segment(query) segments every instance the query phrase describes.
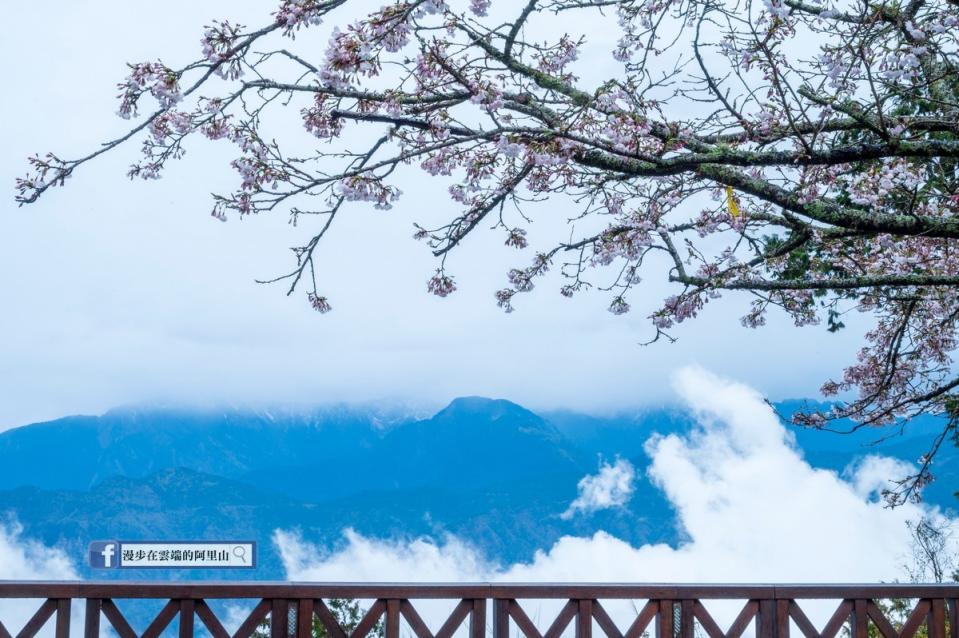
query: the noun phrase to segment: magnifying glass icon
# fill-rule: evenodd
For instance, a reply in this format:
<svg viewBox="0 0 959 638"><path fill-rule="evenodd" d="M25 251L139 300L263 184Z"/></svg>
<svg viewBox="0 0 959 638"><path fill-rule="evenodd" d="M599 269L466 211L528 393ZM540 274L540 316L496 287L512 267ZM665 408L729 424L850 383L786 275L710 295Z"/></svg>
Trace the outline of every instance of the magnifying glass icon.
<svg viewBox="0 0 959 638"><path fill-rule="evenodd" d="M246 547L237 545L233 549L233 555L239 559L244 562L246 561Z"/></svg>

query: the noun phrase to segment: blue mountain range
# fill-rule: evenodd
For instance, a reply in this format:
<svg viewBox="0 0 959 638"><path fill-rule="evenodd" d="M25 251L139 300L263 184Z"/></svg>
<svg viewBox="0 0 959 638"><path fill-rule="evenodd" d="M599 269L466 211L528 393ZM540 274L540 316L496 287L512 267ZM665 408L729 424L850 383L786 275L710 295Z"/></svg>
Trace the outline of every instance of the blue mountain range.
<svg viewBox="0 0 959 638"><path fill-rule="evenodd" d="M339 406L300 411L206 410L155 408L116 409L98 417L78 416L16 428L0 434L0 511L17 518L27 536L65 549L87 576L94 576L82 562L88 541L99 539L256 539L260 546L259 568L243 578L277 579L286 576L271 540L274 529L298 530L311 541L333 548L343 542L342 531L347 526L371 537L439 537L448 532L469 540L491 559L505 563L530 559L536 550L548 547L565 534L589 535L601 529L634 544L678 541L683 537L667 500L644 476L648 460L642 448L652 433L686 432L691 418L680 410L667 408L611 417L598 417L569 412L535 413L509 401L466 396L426 418L376 406ZM796 442L812 465L841 471L857 456L877 452L914 462L925 451L941 421L930 417L905 424L902 434L874 447L874 430L842 435L796 429ZM565 519L559 516L576 496L578 480L597 470L599 460L619 458L629 459L637 468L636 491L626 506ZM926 490L926 499L952 508L958 480L955 448L944 447L936 467L939 480ZM171 573L99 571L96 578L171 578ZM176 577L236 578L238 574L213 571L172 574ZM775 407L786 416L799 408L801 402L782 402Z"/></svg>

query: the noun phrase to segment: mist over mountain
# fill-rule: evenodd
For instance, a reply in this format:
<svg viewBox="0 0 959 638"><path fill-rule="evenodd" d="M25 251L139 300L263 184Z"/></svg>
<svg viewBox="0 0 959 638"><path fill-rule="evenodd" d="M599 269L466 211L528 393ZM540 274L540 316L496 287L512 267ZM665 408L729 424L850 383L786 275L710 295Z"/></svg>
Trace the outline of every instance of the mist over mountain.
<svg viewBox="0 0 959 638"><path fill-rule="evenodd" d="M468 541L492 560L506 563L527 560L565 535L587 536L602 529L630 543L676 542L684 536L665 497L646 477L645 444L652 435L688 431L694 421L687 412L666 408L618 416L597 417L569 412L534 413L510 401L464 396L430 417L372 406L340 406L306 410L198 410L159 408L116 409L97 417L70 417L0 432L0 511L17 518L28 536L66 549L84 574L91 575L83 563L86 544L93 539L256 539L260 548L259 568L245 578L283 578L282 566L271 540L274 529L297 530L320 546L336 548L345 528L382 538L454 535ZM940 421L926 417L904 425L903 434L872 447L878 432L861 430L845 435L795 429L796 443L812 465L840 472L864 454L879 453L912 462L925 451ZM615 458L627 459L635 469L632 496L621 506L561 516L577 496L577 482ZM956 450L948 445L935 467L939 480L925 491L928 501L952 508L957 477ZM179 577L223 578L237 575L208 571L183 574ZM802 406L798 401L776 405L785 416ZM157 572L122 572L124 578L156 578ZM120 577L116 572L100 572L98 578Z"/></svg>
<svg viewBox="0 0 959 638"><path fill-rule="evenodd" d="M0 433L0 456L6 469L0 476L0 489L25 485L54 489L87 489L109 476L144 477L165 468L184 467L229 478L237 478L264 468L322 462L329 457L360 454L374 444L390 428L416 419L401 412L384 412L373 407L335 406L301 411L162 408L119 408L98 416L74 416L16 428ZM39 471L37 461L42 460L45 470Z"/></svg>

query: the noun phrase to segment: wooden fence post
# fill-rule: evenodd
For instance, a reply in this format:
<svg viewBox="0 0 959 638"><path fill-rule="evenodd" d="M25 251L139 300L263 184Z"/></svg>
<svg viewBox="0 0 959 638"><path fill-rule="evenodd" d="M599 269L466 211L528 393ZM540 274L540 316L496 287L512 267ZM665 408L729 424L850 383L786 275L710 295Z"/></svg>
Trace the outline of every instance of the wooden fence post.
<svg viewBox="0 0 959 638"><path fill-rule="evenodd" d="M101 612L102 600L97 598L88 598L85 605L84 634L85 638L99 638L100 616Z"/></svg>
<svg viewBox="0 0 959 638"><path fill-rule="evenodd" d="M655 634L656 638L675 638L674 605L673 600L659 600L659 612L656 619L656 627Z"/></svg>
<svg viewBox="0 0 959 638"><path fill-rule="evenodd" d="M509 638L509 599L494 599L493 637L494 638Z"/></svg>

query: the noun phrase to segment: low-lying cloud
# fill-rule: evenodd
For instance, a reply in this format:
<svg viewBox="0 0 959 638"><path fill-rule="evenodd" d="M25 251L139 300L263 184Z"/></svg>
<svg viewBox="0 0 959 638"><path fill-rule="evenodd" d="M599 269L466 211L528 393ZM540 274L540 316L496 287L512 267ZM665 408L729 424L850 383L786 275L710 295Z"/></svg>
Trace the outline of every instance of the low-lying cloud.
<svg viewBox="0 0 959 638"><path fill-rule="evenodd" d="M635 546L602 531L587 537L565 537L521 564L501 565L488 561L463 538L377 540L347 530L343 548L328 552L284 531L275 535L289 577L294 580L457 581L756 582L877 582L905 578L912 543L906 523L927 516L956 529L956 521L925 505L908 504L890 511L876 497L886 479L902 474L900 462L874 456L866 458L844 475L810 466L795 447L792 437L758 393L744 385L717 377L699 368L686 368L677 374L673 385L699 423L690 433L651 437L645 448L651 460L648 475L673 505L685 539L675 547L664 544ZM599 487L609 482L622 487L628 469L612 465L583 480L573 512L619 498Z"/></svg>
<svg viewBox="0 0 959 638"><path fill-rule="evenodd" d="M12 519L0 523L0 580L76 580L78 576L73 564L65 553L60 549L48 547L34 540L23 537L21 525ZM42 601L34 601L26 602L14 599L0 599L0 618L9 632L15 635L34 613ZM72 631L77 636L81 631L77 614L73 613ZM43 637L52 634L53 619L51 619L39 635Z"/></svg>
<svg viewBox="0 0 959 638"><path fill-rule="evenodd" d="M633 482L635 475L635 469L629 461L624 459L619 459L613 464L604 461L597 474L586 476L578 482L578 496L560 517L566 520L570 519L578 513L588 514L603 509L623 506L627 503L634 490Z"/></svg>
<svg viewBox="0 0 959 638"><path fill-rule="evenodd" d="M77 574L72 562L62 550L45 546L37 541L22 537L22 526L14 520L0 523L0 580L42 580L77 579Z"/></svg>

